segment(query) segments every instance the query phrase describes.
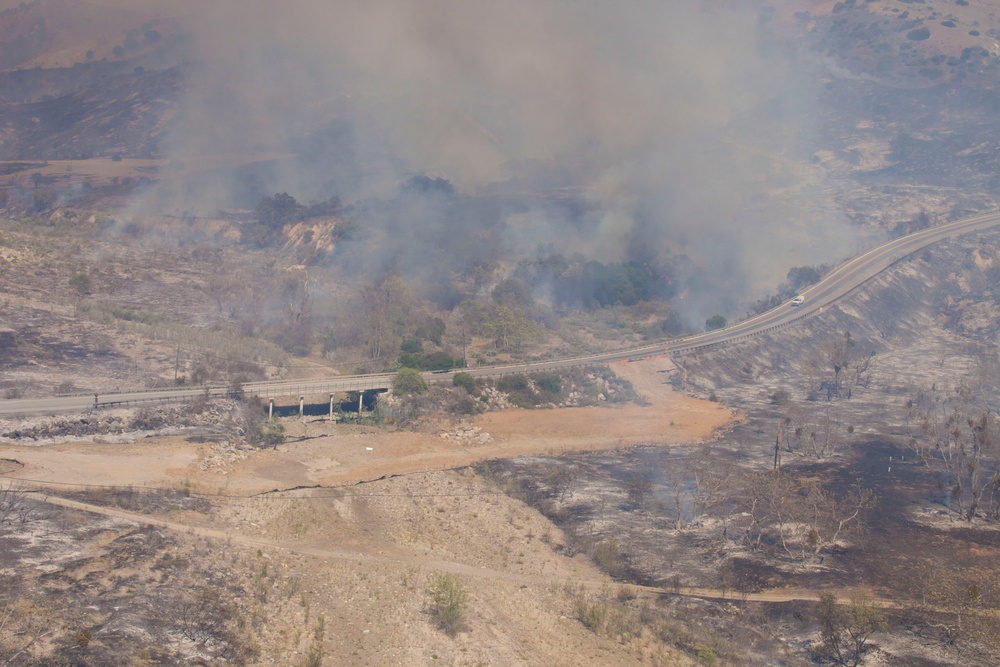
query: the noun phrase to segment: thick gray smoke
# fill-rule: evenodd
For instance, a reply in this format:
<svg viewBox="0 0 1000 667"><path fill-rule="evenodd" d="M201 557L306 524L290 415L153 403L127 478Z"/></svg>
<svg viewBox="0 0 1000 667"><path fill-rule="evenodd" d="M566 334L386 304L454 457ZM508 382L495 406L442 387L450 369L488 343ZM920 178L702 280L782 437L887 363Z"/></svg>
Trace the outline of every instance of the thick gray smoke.
<svg viewBox="0 0 1000 667"><path fill-rule="evenodd" d="M413 173L445 178L462 194L507 193L543 197L552 192L570 193L589 203L592 224L577 225L562 212L541 204L509 215L508 243L527 252L546 242L568 255L578 252L603 262L685 255L696 269L686 284L686 312L693 323L716 311L735 312L739 304L773 289L791 266L838 259L854 249L853 235L816 183L809 163L810 101L817 79L762 42L758 13L746 2L547 0L473 1L321 0L213 0L190 17L199 46L195 79L164 148L182 170L212 158L224 164L227 156L313 156L313 161L275 160L251 175L219 170L159 193L178 209L230 205L248 182L262 193L287 191L303 201L339 195L346 202L388 194Z"/></svg>

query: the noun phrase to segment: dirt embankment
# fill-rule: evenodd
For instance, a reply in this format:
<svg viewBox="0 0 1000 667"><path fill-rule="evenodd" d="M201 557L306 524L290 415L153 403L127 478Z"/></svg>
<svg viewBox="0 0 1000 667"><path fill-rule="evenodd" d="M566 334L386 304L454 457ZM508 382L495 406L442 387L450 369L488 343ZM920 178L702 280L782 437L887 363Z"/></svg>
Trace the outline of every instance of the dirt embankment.
<svg viewBox="0 0 1000 667"><path fill-rule="evenodd" d="M315 648L319 616L325 620L321 654L332 664L575 665L690 664L688 657L623 616L616 617L622 631L595 632L579 621L580 606L592 595L610 596L610 582L585 556L567 551L565 535L539 513L499 491L464 467L489 458L620 448L642 443L695 444L733 420L733 413L717 404L675 394L667 383L673 365L665 358L615 366L616 372L628 379L649 404L488 413L467 424L439 423L414 432L286 419L290 440L273 451L219 450L218 436L156 435L130 443L106 444L92 441L29 446L1 445L10 476L67 489L79 484L162 487L209 495L213 509L192 511L178 503L165 520L152 515L147 523L164 527L193 526L189 535L180 535L175 557L201 562L214 550L220 562L202 568L225 570L229 561L248 565L246 584L254 599L231 613L270 620L248 626L261 663L302 664ZM469 594L467 620L454 638L438 630L427 613L426 587L440 571L459 574ZM92 637L92 652L104 645L103 627L118 627L120 641L143 636L143 614L131 608L107 609L94 599L95 612L84 630L67 628L61 655L81 653L75 636ZM277 488L314 485L327 487L299 492L297 497L252 494ZM40 583L25 579L18 589L27 592ZM91 554L99 563L103 548L96 544ZM171 628L157 627L157 635L170 636Z"/></svg>

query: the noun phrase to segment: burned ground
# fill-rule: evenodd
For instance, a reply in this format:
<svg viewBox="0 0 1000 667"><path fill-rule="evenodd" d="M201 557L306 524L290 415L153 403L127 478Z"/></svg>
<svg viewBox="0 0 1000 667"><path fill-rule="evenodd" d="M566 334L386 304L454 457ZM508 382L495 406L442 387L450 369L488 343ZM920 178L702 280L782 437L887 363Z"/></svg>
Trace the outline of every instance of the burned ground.
<svg viewBox="0 0 1000 667"><path fill-rule="evenodd" d="M136 659L155 664L222 659L239 663L253 657L256 631L249 621L246 583L237 576L239 557L234 553L233 567L222 577L211 549L156 528L50 506L28 498L30 514L1 525L2 541L0 552L5 581L3 596L4 621L0 629L0 651L9 664L137 664ZM2 494L21 493L17 488L7 488Z"/></svg>
<svg viewBox="0 0 1000 667"><path fill-rule="evenodd" d="M933 628L953 623L952 608L939 601L935 614L918 610L948 573L967 573L968 586L983 587L981 602L990 609L996 602L989 574L980 583L982 569L995 569L1000 558L1000 532L985 514L972 523L962 520L951 497L949 474L934 452L933 435L921 430L914 401L923 387L944 403L954 400L956 385L973 383L988 407L997 405L995 377L987 370L1000 320L993 271L1000 254L996 234L940 245L895 266L836 306L794 327L719 350L680 356L676 384L744 410L748 417L711 443L694 450L651 439L647 445L620 452L512 459L487 463L482 470L510 492L542 510L571 536L566 548L586 552L616 579L666 587L678 585L728 588L742 594L774 589L818 590L868 588L897 604L890 633L879 640L884 658L906 664L922 651L928 651L925 664L985 664L996 659L995 636L970 633L958 641ZM830 497L846 497L854 487L874 492L857 527L812 557L793 558L772 535L750 549L745 537L746 481L774 469L777 439L782 474L798 483L815 484ZM855 361L874 355L861 376L842 383L833 366L848 331ZM782 623L764 624L777 635L803 636L816 614L806 607L796 630ZM982 461L987 476L997 473L997 459ZM799 487L797 502L806 502L805 487Z"/></svg>

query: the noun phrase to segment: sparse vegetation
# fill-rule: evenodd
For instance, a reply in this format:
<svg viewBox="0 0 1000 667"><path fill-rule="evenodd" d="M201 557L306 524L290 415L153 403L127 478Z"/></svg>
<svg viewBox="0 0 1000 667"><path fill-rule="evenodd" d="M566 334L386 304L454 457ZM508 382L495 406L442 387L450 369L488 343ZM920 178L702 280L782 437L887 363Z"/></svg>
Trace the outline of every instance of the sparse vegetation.
<svg viewBox="0 0 1000 667"><path fill-rule="evenodd" d="M464 626L468 602L468 595L462 582L458 576L448 573L441 573L432 579L427 592L430 599L429 606L429 611L439 628L451 635L457 634Z"/></svg>
<svg viewBox="0 0 1000 667"><path fill-rule="evenodd" d="M26 491L19 483L11 481L0 487L0 524L19 522L23 524L29 521L36 505L28 497Z"/></svg>
<svg viewBox="0 0 1000 667"><path fill-rule="evenodd" d="M88 273L81 271L73 275L70 280L70 285L78 295L84 295L89 293L92 289L92 282Z"/></svg>

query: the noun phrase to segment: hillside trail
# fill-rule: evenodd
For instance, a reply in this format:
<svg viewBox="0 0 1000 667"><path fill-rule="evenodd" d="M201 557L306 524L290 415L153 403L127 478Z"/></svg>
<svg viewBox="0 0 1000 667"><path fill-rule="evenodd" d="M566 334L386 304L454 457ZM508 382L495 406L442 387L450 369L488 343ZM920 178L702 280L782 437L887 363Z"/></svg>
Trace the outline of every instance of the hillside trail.
<svg viewBox="0 0 1000 667"><path fill-rule="evenodd" d="M247 536L240 533L192 525L108 507L52 496L40 491L25 491L26 495L40 502L69 509L97 514L138 524L154 526L192 537L201 537L256 549L275 549L320 559L366 562L374 561L405 566L421 567L462 576L534 586L551 586L554 582L552 577L526 574L473 566L458 562L408 555L389 556L379 553L295 544L290 541ZM677 595L685 597L746 602L784 603L802 601L814 602L820 599L820 593L790 589L778 589L757 593L736 594L730 590L695 587L666 588L633 584L616 583L616 587L628 589L637 595L656 597ZM572 578L567 584L592 590L600 590L612 583L607 579ZM845 591L832 591L841 605L850 601ZM898 603L883 599L875 599L876 604L885 607L897 607Z"/></svg>

